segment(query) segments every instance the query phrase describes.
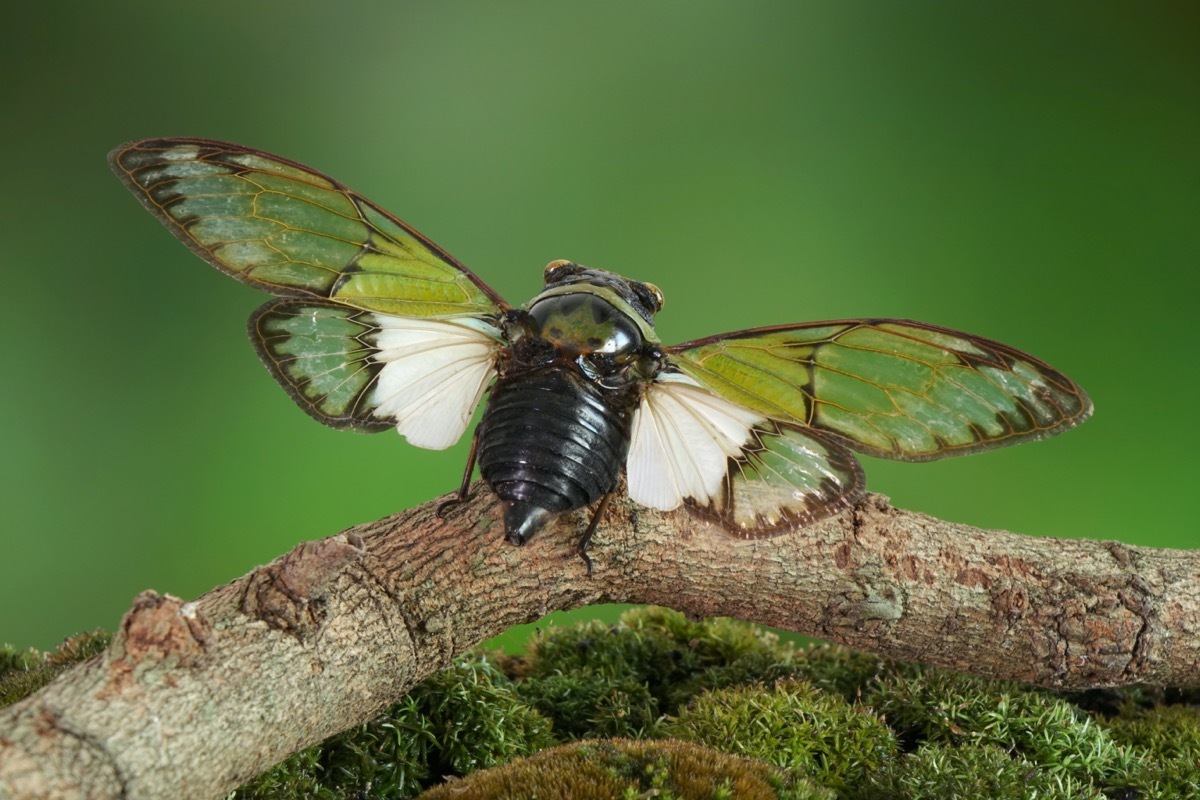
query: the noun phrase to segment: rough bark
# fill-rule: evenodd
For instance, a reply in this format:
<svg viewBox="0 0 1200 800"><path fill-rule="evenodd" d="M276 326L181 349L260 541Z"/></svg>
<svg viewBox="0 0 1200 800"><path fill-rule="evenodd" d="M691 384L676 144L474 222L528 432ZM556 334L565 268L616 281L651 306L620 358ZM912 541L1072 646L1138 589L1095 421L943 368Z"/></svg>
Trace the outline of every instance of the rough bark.
<svg viewBox="0 0 1200 800"><path fill-rule="evenodd" d="M1081 687L1144 683L1179 686L1200 684L1200 553L1135 547L1112 542L1038 539L971 528L892 508L876 494L833 520L772 540L735 541L685 513L661 514L618 501L611 506L589 550L596 567L590 578L575 546L587 516L569 514L521 549L502 543L500 512L490 492L477 488L473 499L437 519L435 502L297 548L268 565L189 602L146 592L123 618L110 651L75 668L31 698L0 711L0 797L112 798L207 798L226 792L294 751L374 716L419 681L484 639L553 611L602 602L659 603L699 617L725 615L813 635L886 656L1052 687Z"/></svg>

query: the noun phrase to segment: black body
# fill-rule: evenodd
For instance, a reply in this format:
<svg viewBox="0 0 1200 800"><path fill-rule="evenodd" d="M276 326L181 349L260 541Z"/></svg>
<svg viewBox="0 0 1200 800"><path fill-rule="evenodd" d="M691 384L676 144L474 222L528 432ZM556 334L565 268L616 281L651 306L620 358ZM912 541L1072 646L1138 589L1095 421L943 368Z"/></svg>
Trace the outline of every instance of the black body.
<svg viewBox="0 0 1200 800"><path fill-rule="evenodd" d="M517 545L523 543L555 514L589 505L615 490L629 447L632 413L638 398L636 382L619 388L605 388L587 377L573 361L558 361L516 372L497 381L492 390L477 432L480 474L506 504L505 518L506 538Z"/></svg>

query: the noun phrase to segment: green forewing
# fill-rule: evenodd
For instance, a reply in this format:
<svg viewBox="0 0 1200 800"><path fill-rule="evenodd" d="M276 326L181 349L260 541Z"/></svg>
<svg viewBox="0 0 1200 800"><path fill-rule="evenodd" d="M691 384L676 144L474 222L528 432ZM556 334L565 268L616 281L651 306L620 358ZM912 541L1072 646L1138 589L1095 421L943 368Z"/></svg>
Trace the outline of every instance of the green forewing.
<svg viewBox="0 0 1200 800"><path fill-rule="evenodd" d="M381 366L372 358L376 350L372 340L377 330L371 313L325 303L280 299L262 306L252 317L249 324L250 337L265 364L298 404L317 420L333 427L375 432L392 428L395 422L371 417L374 405L370 394Z"/></svg>
<svg viewBox="0 0 1200 800"><path fill-rule="evenodd" d="M690 342L667 349L672 364L719 395L778 420L797 422L833 433L859 452L904 460L927 460L1050 436L1083 421L1093 408L1083 390L1056 370L1027 354L990 340L916 322L900 320L847 320L755 329Z"/></svg>
<svg viewBox="0 0 1200 800"><path fill-rule="evenodd" d="M201 139L150 139L121 146L109 155L114 171L151 212L202 258L239 280L278 295L326 298L355 308L409 317L493 314L507 304L463 265L411 228L335 180L290 161L236 145Z"/></svg>

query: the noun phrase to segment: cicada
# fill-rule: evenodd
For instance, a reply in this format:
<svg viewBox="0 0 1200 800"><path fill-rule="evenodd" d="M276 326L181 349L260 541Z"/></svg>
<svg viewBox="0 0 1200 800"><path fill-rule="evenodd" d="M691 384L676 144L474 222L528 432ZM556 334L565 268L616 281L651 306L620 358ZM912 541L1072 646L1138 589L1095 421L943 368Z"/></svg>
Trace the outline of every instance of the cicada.
<svg viewBox="0 0 1200 800"><path fill-rule="evenodd" d="M562 259L545 267L543 290L522 307L511 306L464 265L402 221L339 182L290 160L233 144L190 137L129 142L110 153L111 167L135 196L198 256L235 279L278 296L251 315L248 334L267 369L303 410L329 427L369 432L394 429L419 448L445 449L460 439L487 395L458 496L465 498L475 468L503 504L505 538L521 545L558 514L598 504L581 542L581 553L623 474L631 500L662 512L684 507L734 536L754 539L783 533L839 513L863 496L865 475L852 452L906 461L930 460L1046 438L1084 421L1093 406L1083 390L1059 371L1019 350L978 336L902 319L853 319L756 328L665 346L654 332L664 295L656 286Z"/></svg>

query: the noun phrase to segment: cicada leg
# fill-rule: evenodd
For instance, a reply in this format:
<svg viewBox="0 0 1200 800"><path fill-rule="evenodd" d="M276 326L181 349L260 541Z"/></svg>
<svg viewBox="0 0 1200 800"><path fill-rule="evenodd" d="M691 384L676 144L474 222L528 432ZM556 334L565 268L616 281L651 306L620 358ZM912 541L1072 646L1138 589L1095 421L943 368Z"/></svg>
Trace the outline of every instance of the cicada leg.
<svg viewBox="0 0 1200 800"><path fill-rule="evenodd" d="M471 479L475 467L478 442L478 430L473 435L466 465L460 486L453 498L439 505L435 513L439 519L444 518L444 514L448 509L465 501L469 494Z"/></svg>
<svg viewBox="0 0 1200 800"><path fill-rule="evenodd" d="M602 497L579 544L579 554L586 564L588 577L591 577L593 573L593 563L586 552L588 546L591 538L610 501L613 496L613 492L609 492Z"/></svg>

